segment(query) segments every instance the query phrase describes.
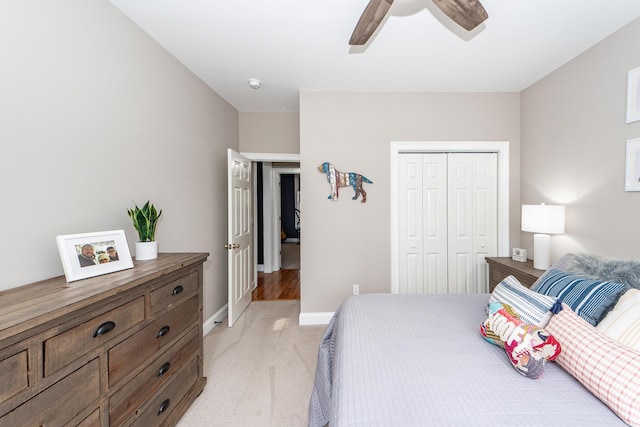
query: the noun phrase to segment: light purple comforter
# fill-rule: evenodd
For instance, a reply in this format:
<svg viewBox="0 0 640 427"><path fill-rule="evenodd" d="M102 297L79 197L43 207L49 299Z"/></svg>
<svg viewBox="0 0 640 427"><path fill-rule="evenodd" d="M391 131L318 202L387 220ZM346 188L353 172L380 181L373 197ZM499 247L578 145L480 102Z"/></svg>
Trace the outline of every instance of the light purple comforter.
<svg viewBox="0 0 640 427"><path fill-rule="evenodd" d="M479 326L484 320L488 295L424 295L370 294L351 297L339 308L328 326L320 346L314 387L309 408L309 427L321 427L329 423L330 427L421 426L493 426L497 425L526 426L622 426L626 425L606 406L559 366L551 362L547 363L542 377L536 380L523 377L514 370L502 349L485 341L479 333Z"/></svg>

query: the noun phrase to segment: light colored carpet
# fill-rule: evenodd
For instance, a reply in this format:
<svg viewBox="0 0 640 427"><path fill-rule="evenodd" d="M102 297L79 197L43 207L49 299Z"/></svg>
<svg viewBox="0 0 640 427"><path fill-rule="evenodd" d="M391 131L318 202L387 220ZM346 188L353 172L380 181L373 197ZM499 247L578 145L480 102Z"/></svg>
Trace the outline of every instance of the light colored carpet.
<svg viewBox="0 0 640 427"><path fill-rule="evenodd" d="M226 319L204 338L204 373L208 379L204 391L195 401L179 423L177 427L299 427L308 426L307 410L315 373L318 348L325 326L298 326L299 300L281 301L254 301L231 329L226 326Z"/></svg>

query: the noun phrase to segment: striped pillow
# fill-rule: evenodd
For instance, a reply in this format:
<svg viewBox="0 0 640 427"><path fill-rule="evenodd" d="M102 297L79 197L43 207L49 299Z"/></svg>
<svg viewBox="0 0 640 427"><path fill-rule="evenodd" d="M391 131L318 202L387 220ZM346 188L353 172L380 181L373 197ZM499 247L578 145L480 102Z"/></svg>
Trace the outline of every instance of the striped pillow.
<svg viewBox="0 0 640 427"><path fill-rule="evenodd" d="M551 268L535 285L533 290L542 294L557 297L559 301L567 305L581 317L594 326L599 322L627 288L626 285L614 282L594 280L579 276L574 276Z"/></svg>
<svg viewBox="0 0 640 427"><path fill-rule="evenodd" d="M540 294L531 290L519 282L515 277L511 275L502 280L494 289L489 299L487 307L491 304L497 302L511 306L521 320L525 323L532 324L543 329L546 325L554 312L562 308L557 302L557 298Z"/></svg>
<svg viewBox="0 0 640 427"><path fill-rule="evenodd" d="M614 307L600 322L597 326L597 329L609 337L630 348L640 351L640 290L636 289L630 289L620 298Z"/></svg>
<svg viewBox="0 0 640 427"><path fill-rule="evenodd" d="M562 345L562 351L555 361L580 382L595 396L603 402L624 421L628 424L640 427L640 353L614 341L603 334L566 307L560 313L552 317L546 328Z"/></svg>

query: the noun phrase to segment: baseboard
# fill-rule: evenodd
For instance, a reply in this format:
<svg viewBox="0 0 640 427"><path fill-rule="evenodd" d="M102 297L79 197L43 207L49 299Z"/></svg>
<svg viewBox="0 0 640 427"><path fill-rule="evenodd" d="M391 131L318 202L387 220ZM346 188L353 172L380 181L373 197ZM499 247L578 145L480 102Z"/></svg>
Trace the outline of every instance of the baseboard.
<svg viewBox="0 0 640 427"><path fill-rule="evenodd" d="M313 313L299 313L299 325L303 326L320 325L327 325L330 321L334 314L334 312L317 312ZM226 304L212 316L203 323L203 336L207 335L212 330L228 316L228 305Z"/></svg>
<svg viewBox="0 0 640 427"><path fill-rule="evenodd" d="M317 312L313 313L300 313L299 318L299 326L322 325L327 325L330 321L334 314L334 312Z"/></svg>
<svg viewBox="0 0 640 427"><path fill-rule="evenodd" d="M203 336L205 336L210 332L220 323L227 317L228 313L228 304L226 304L212 316L203 323Z"/></svg>

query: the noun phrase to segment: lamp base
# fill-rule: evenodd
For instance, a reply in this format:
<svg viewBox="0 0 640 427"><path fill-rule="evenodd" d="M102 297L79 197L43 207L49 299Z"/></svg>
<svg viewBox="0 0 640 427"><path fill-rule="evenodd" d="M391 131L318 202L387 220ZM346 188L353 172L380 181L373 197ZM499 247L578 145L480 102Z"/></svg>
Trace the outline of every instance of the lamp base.
<svg viewBox="0 0 640 427"><path fill-rule="evenodd" d="M551 236L547 234L534 234L534 245L533 268L541 270L547 270L550 266L550 246Z"/></svg>

